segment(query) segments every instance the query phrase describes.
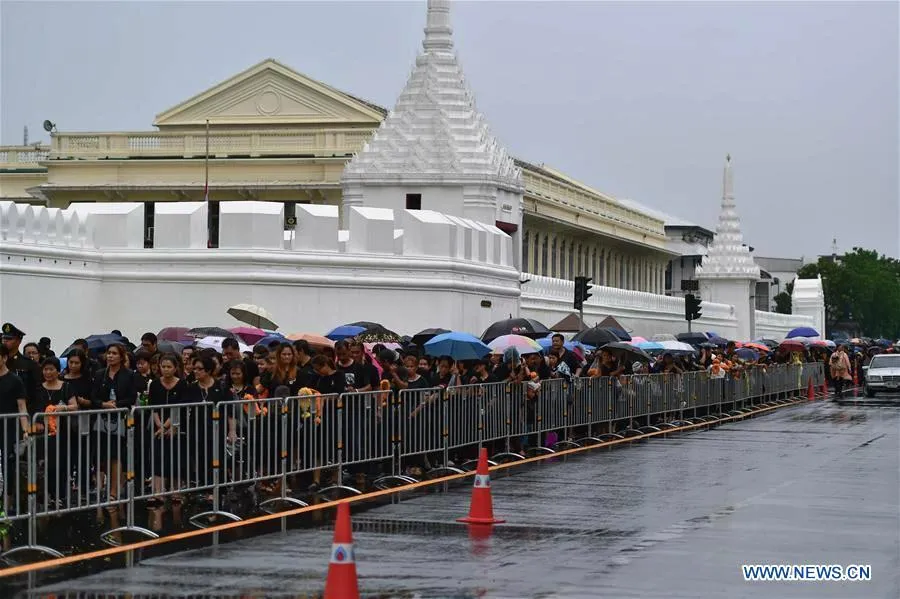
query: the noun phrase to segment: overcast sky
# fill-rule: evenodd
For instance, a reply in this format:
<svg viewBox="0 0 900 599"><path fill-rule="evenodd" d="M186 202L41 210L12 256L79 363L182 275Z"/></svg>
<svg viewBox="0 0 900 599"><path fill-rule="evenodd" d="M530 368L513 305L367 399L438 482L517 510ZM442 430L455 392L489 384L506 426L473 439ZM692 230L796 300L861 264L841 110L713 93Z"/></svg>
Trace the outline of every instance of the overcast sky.
<svg viewBox="0 0 900 599"><path fill-rule="evenodd" d="M712 227L716 222L721 192L721 167L727 151L734 156L736 198L746 241L762 256L798 257L830 252L834 237L841 252L859 244L895 256L900 255L899 90L898 2L540 2L478 2L455 3L452 14L456 45L466 76L496 135L516 157L553 166L597 188ZM28 124L32 141L45 136L40 123L50 117L61 131L148 130L154 115L270 56L312 77L382 105L390 107L403 86L420 45L426 2L161 3L157 2L4 2L0 4L0 142L21 144L23 126Z"/></svg>

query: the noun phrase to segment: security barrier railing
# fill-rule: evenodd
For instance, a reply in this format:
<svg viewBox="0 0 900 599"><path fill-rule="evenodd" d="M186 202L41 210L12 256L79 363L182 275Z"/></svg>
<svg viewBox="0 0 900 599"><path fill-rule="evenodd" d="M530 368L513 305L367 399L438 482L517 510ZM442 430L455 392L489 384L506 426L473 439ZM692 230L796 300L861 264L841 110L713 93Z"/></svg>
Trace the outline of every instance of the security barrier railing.
<svg viewBox="0 0 900 599"><path fill-rule="evenodd" d="M185 494L202 495L212 508L189 519L201 528L220 518L239 521L241 516L221 510L220 497L229 491L252 490L260 510L275 514L279 509L307 505L294 495L313 491L324 497L360 493L358 480L364 478L380 489L401 485L422 477L470 470L480 447L487 447L495 463L689 423L712 422L724 416L750 412L753 407L786 401L789 396L806 393L810 382L818 391L825 381L822 363L752 368L717 378L705 372L546 380L539 382L502 382L439 388L241 400L103 410L38 413L30 421L32 435L24 435L24 421L17 415L0 416L0 441L4 513L0 521L0 533L22 521L27 527L27 543L3 553L4 558L26 550L57 556L58 551L38 544L38 519L88 509L125 510L125 525L102 534L106 543L120 544L124 531L155 538L155 533L135 525L135 502L180 501Z"/></svg>

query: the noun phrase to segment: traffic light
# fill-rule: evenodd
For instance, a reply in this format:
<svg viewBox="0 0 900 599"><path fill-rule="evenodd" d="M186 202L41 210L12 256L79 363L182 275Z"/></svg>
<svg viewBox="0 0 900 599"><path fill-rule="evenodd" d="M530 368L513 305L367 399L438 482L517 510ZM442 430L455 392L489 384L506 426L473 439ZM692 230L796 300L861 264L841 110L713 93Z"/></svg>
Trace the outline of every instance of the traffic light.
<svg viewBox="0 0 900 599"><path fill-rule="evenodd" d="M685 318L687 321L698 320L702 315L702 300L691 293L690 294L685 295Z"/></svg>
<svg viewBox="0 0 900 599"><path fill-rule="evenodd" d="M574 300L574 308L578 310L582 310L584 302L593 295L589 292L591 288L590 282L593 280L589 277L580 276L575 277Z"/></svg>

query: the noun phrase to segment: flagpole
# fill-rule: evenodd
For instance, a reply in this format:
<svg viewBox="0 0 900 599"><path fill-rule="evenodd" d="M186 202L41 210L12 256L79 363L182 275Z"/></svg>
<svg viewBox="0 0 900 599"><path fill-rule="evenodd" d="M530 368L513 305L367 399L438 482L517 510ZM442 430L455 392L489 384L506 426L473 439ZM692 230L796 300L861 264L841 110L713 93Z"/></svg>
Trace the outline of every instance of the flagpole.
<svg viewBox="0 0 900 599"><path fill-rule="evenodd" d="M206 119L206 138L205 145L206 143L205 154L205 176L204 199L208 204L209 199L208 195L209 191L209 124L209 119Z"/></svg>

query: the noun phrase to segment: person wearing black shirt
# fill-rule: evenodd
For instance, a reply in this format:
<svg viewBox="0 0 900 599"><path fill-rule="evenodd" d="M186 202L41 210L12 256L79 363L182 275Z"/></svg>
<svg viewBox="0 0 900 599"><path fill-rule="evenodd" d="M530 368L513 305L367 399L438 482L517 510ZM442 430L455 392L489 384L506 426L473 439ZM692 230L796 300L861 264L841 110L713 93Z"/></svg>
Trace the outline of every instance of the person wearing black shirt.
<svg viewBox="0 0 900 599"><path fill-rule="evenodd" d="M106 357L106 366L93 381L92 396L92 409L111 410L134 407L139 392L137 379L134 373L125 367L125 349L123 345L116 343L107 348ZM119 457L124 448L125 442L124 417L120 414L100 414L97 419L97 428L98 442L102 459L107 462L107 487L110 499L117 498L124 482L120 476L120 466Z"/></svg>
<svg viewBox="0 0 900 599"><path fill-rule="evenodd" d="M351 354L350 344L344 340L336 342L335 349L337 359L336 364L336 370L345 376L345 391L352 391L363 392L372 390L378 387L379 378L370 380L368 369L354 360Z"/></svg>
<svg viewBox="0 0 900 599"><path fill-rule="evenodd" d="M213 404L202 408L197 407L182 410L181 433L184 437L184 442L188 450L186 454L189 461L185 465L190 473L195 476L201 486L212 485L212 419L213 405L230 398L220 381L214 377L216 366L214 360L208 356L193 358L193 371L196 381L188 386L183 396L186 403Z"/></svg>
<svg viewBox="0 0 900 599"><path fill-rule="evenodd" d="M24 384L29 411L33 413L38 395L38 387L43 380L40 364L27 358L20 353L20 345L26 333L11 323L7 322L2 325L2 343L8 350L7 368L19 377Z"/></svg>
<svg viewBox="0 0 900 599"><path fill-rule="evenodd" d="M155 494L161 494L166 490L164 481L171 479L177 475L174 469L174 455L183 454L186 450L181 445L182 437L179 433L180 415L177 405L186 402L187 384L177 376L181 374L179 361L174 354L163 354L159 359L160 378L151 381L149 387L149 411L141 410L136 429L141 431L145 440L143 445L152 456L152 463L142 464L152 470L152 489ZM153 497L148 502L148 506L152 507L161 503L160 499ZM178 482L172 480L169 490L173 489Z"/></svg>
<svg viewBox="0 0 900 599"><path fill-rule="evenodd" d="M245 366L247 374L246 380L250 385L259 375L259 369L254 359L245 357L240 351L240 347L237 340L233 338L225 338L222 343L222 355L225 362L228 363L238 360L243 362ZM229 378L229 372L224 372L223 377L227 382Z"/></svg>
<svg viewBox="0 0 900 599"><path fill-rule="evenodd" d="M27 415L27 403L25 387L21 379L7 367L10 352L5 344L0 346L0 414L22 414L22 418L16 419L11 418L2 420L3 427L0 431L2 438L2 456L4 488L4 493L8 497L18 491L18 483L21 477L17 467L18 462L15 450L19 438L28 438L30 425Z"/></svg>

